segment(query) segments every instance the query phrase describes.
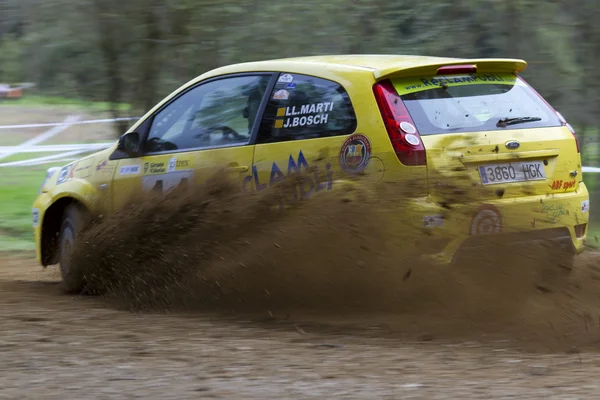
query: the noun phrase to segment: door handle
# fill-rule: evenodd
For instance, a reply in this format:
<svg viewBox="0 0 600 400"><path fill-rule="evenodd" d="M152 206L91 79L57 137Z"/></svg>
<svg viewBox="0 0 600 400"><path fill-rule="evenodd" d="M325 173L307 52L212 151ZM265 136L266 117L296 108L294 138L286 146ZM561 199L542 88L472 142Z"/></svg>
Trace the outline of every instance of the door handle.
<svg viewBox="0 0 600 400"><path fill-rule="evenodd" d="M246 172L250 169L249 168L248 166L236 166L234 167L228 167L227 166L226 171L231 172Z"/></svg>

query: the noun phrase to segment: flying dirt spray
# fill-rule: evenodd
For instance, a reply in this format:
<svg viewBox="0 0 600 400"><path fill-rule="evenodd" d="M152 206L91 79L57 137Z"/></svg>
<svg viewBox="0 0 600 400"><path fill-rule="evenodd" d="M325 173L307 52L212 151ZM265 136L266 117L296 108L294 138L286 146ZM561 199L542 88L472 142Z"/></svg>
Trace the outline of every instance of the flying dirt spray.
<svg viewBox="0 0 600 400"><path fill-rule="evenodd" d="M73 252L72 257L85 281L85 293L101 293L130 301L132 306L169 306L180 302L245 309L249 307L310 306L355 304L369 287L389 252L385 251L386 242L378 227L382 223L362 192L349 184L344 193L324 193L307 201L290 202L302 180L301 175L259 193L242 193L236 185L225 180L212 180L193 194L172 192L166 196L153 195L130 203L117 213L98 220L82 233L80 244ZM400 279L407 272L398 265L396 269Z"/></svg>
<svg viewBox="0 0 600 400"><path fill-rule="evenodd" d="M448 335L486 331L501 332L511 329L520 334L549 334L553 339L589 328L595 311L581 300L595 294L575 281L561 292L542 293L536 287L535 254L527 254L525 262L512 262L506 253L496 254L489 252L452 267L434 265L406 255L406 251L423 232L423 227L403 221L402 195L398 189L377 187L368 182L349 182L343 191L325 192L306 201L289 202L304 178L300 175L259 193L244 193L226 179L214 179L191 194L172 192L165 196L152 196L132 201L117 213L97 219L85 229L72 256L85 282L84 293L101 294L133 309L184 309L261 313L273 315L307 312L349 317L385 315L386 323L403 327ZM398 224L390 223L390 215L397 215ZM585 280L598 272L587 270Z"/></svg>

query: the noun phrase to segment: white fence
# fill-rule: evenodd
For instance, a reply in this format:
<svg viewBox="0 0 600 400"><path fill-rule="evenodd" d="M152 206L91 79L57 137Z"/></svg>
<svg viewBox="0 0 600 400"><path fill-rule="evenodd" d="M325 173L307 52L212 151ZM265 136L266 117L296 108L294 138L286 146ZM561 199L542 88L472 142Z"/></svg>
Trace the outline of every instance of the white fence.
<svg viewBox="0 0 600 400"><path fill-rule="evenodd" d="M60 123L49 123L0 126L0 135L13 133L13 130L46 127L52 128L47 131L19 145L13 146L0 146L0 160L19 153L42 153L46 152L58 154L11 162L0 163L0 167L27 166L39 165L49 163L68 160L72 160L74 156L83 153L102 150L111 146L115 142L70 144L50 145L37 145L40 143L58 134L72 126L77 125L91 124L112 123L118 121L133 121L139 118L96 119L80 121L78 116L70 116ZM582 173L600 173L600 167L582 166Z"/></svg>
<svg viewBox="0 0 600 400"><path fill-rule="evenodd" d="M0 135L13 134L15 130L48 127L48 130L21 144L14 146L0 146L0 160L5 159L19 153L59 153L23 160L0 163L0 167L30 166L74 160L74 156L84 153L101 150L109 147L116 142L68 144L46 145L40 145L38 144L49 139L59 134L69 128L75 125L93 124L112 123L118 121L134 121L139 118L128 118L106 119L87 120L81 121L79 116L69 116L63 122L57 123L26 124L22 125L8 125L0 126Z"/></svg>

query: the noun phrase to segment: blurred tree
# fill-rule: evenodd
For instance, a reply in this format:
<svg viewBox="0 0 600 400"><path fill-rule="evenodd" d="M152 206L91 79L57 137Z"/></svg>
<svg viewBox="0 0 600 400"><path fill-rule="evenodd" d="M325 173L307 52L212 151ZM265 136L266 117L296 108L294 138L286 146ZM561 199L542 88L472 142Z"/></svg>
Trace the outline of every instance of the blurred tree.
<svg viewBox="0 0 600 400"><path fill-rule="evenodd" d="M553 104L584 132L587 125L596 128L595 111L599 105L595 72L600 52L600 26L596 23L600 13L595 0L452 0L425 0L416 2L405 0L312 0L281 2L256 0L0 0L0 79L24 79L37 82L42 92L111 102L113 116L123 116L118 104L124 102L131 103L136 114L143 113L179 85L208 70L229 63L284 57L333 53L383 53L436 55L454 57L516 57L526 59L531 65L523 74ZM7 21L20 20L17 31L7 36Z"/></svg>

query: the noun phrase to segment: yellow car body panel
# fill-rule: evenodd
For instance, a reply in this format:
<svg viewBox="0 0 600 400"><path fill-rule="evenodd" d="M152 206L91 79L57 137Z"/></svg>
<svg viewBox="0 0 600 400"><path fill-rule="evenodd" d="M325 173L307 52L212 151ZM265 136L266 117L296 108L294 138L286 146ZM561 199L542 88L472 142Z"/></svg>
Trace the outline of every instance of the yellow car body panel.
<svg viewBox="0 0 600 400"><path fill-rule="evenodd" d="M219 169L225 168L240 181L244 190L256 191L273 185L298 170L312 171L311 179L292 197L306 198L317 192L341 188L352 152L368 145L367 160L358 159L371 182L401 186L413 182L403 201L406 214L390 218L391 230L400 227L407 219L429 231L424 237L417 237L407 246L417 249L423 240L427 248L427 237L442 238L443 245L433 251L440 262L450 262L458 249L474 235L480 217L492 209L501 220L502 232L525 232L564 229L576 253L583 251L586 229L576 232L575 226L587 226L589 215L589 196L581 177L581 160L572 134L566 125L543 128L456 132L420 136L428 157L426 165L407 166L400 162L393 147L373 91L373 84L389 78L400 95L409 95L427 89L439 68L445 66L476 65L478 74L498 73L503 77L523 71L526 61L511 59L462 59L416 56L368 55L339 55L295 58L230 65L210 71L184 84L160 102L129 128L127 133L138 132L157 112L191 88L215 78L258 72L316 77L340 84L349 96L356 120L355 129L348 134L306 139L170 152L127 158L111 159L119 144L63 167L63 176L57 171L47 180L34 203L34 232L38 261L45 265L54 259L43 255L43 226L48 214L61 199L74 199L90 210L112 212L122 206L130 197L154 188L165 190L182 185L196 185L205 182ZM480 176L488 164L502 165L516 160L543 160L546 179L500 186L482 184ZM434 85L458 86L469 85L470 80L438 82ZM497 145L517 140L521 146L518 151ZM277 117L296 115L287 106L277 110ZM447 198L458 193L450 210L445 203Z"/></svg>
<svg viewBox="0 0 600 400"><path fill-rule="evenodd" d="M109 208L101 208L111 202L106 201L108 192L101 190L104 186L109 189L116 163L103 163L114 149L114 148L104 150L71 163L61 168L46 180L40 189L40 193L33 204L35 218L38 222L34 224L34 236L36 244L36 257L38 262L42 263L42 231L43 223L49 210L61 200L74 200L84 205L90 210L100 212L104 211L109 212ZM64 171L64 182L59 182L61 171Z"/></svg>
<svg viewBox="0 0 600 400"><path fill-rule="evenodd" d="M231 174L231 178L242 178L248 176L251 170L254 146L241 146L236 147L192 151L173 154L165 154L148 156L132 159L119 160L117 164L118 170L130 168L139 168L142 174L115 174L112 187L113 199L112 211L117 210L127 203L131 196L139 194L139 191L130 190L132 188L140 188L147 192L153 189L159 189L164 192L184 185L186 190L190 190L195 186L205 183L209 178L224 168Z"/></svg>

